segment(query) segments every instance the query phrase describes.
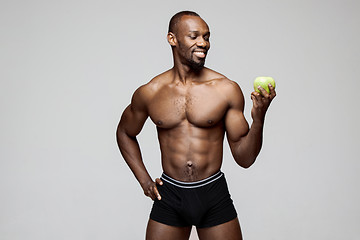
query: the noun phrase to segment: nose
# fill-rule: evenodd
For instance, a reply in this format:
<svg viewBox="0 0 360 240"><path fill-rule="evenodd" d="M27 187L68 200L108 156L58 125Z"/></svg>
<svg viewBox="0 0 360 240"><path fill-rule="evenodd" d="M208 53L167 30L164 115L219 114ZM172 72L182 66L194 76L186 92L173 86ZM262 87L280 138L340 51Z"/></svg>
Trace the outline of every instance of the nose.
<svg viewBox="0 0 360 240"><path fill-rule="evenodd" d="M207 44L207 43L204 38L200 37L202 38L199 38L198 42L197 40L197 45L198 47L202 47L205 48Z"/></svg>

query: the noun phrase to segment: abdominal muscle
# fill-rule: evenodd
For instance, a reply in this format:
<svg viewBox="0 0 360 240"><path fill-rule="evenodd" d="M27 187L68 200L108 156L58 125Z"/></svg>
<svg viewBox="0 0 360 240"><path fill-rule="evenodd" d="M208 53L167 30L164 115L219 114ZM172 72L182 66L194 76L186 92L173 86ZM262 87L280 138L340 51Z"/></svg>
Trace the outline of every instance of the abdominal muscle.
<svg viewBox="0 0 360 240"><path fill-rule="evenodd" d="M198 127L185 120L182 123L175 127L170 129L158 127L158 136L160 144L163 172L176 180L188 182L202 180L214 174L219 171L222 163L224 129L222 121L211 127Z"/></svg>

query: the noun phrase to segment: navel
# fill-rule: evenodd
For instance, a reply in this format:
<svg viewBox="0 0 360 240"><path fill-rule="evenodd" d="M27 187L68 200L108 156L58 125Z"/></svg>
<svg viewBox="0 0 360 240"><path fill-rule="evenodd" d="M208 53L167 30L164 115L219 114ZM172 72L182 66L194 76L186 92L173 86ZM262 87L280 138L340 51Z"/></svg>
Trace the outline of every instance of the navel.
<svg viewBox="0 0 360 240"><path fill-rule="evenodd" d="M157 121L158 126L159 125L162 125L163 123L163 122L159 120L160 121Z"/></svg>
<svg viewBox="0 0 360 240"><path fill-rule="evenodd" d="M208 124L213 124L213 120L208 120L208 122L207 120Z"/></svg>
<svg viewBox="0 0 360 240"><path fill-rule="evenodd" d="M187 165L188 167L192 167L193 164L192 161L187 161Z"/></svg>

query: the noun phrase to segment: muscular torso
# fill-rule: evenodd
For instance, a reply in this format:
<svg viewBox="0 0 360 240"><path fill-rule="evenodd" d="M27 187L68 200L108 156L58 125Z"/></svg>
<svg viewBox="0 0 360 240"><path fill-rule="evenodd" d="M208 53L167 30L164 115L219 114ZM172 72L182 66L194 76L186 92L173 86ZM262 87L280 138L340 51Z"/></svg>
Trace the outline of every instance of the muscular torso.
<svg viewBox="0 0 360 240"><path fill-rule="evenodd" d="M194 181L203 179L219 171L222 161L224 132L225 134L224 117L229 106L224 89L224 84L228 84L229 80L218 74L213 73L204 79L196 82L190 81L184 83L179 81L175 81L171 78L169 73L166 73L149 83L147 87L151 88L152 96L146 104L148 113L152 121L156 124L157 128L161 151L163 169L165 173L174 178L183 181Z"/></svg>

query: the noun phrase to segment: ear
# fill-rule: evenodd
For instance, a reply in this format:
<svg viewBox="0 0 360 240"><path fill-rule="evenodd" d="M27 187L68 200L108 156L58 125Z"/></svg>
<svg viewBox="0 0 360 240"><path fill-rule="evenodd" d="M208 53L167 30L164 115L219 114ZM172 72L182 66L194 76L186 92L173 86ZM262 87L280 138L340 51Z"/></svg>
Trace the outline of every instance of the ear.
<svg viewBox="0 0 360 240"><path fill-rule="evenodd" d="M174 34L171 32L170 31L167 35L167 39L169 43L172 47L176 46L177 41L176 38L175 34Z"/></svg>

